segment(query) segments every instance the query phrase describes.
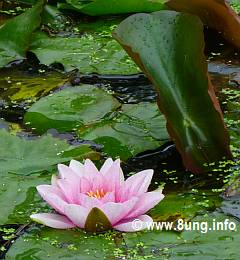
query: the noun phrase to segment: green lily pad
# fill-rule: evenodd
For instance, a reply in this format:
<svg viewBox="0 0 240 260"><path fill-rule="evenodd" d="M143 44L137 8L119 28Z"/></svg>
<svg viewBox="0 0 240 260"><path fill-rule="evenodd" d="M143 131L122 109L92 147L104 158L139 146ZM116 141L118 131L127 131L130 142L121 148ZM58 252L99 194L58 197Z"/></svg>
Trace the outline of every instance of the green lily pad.
<svg viewBox="0 0 240 260"><path fill-rule="evenodd" d="M89 235L79 230L76 231L72 230L59 230L47 228L33 228L19 238L17 240L12 246L10 251L7 252L6 258L7 260L19 258L24 259L36 258L40 260L45 260L46 257L52 260L62 259L79 260L111 259L113 252L115 246L113 238L110 234L96 235Z"/></svg>
<svg viewBox="0 0 240 260"><path fill-rule="evenodd" d="M30 257L35 257L40 260L47 256L51 259L87 259L91 260L96 259L110 259L113 257L123 259L200 259L229 259L229 255L233 259L238 259L239 255L238 247L240 240L240 232L228 230L222 231L215 231L211 230L204 234L206 225L211 228L214 222L223 222L227 219L235 224L238 229L240 225L236 220L220 213L213 213L206 216L199 216L193 219L192 222L199 222L200 227L200 231L195 230L179 233L171 231L154 231L131 233L122 233L118 235L113 233L109 233L91 236L80 231L58 230L46 228L33 228L16 240L6 255L6 260L12 260L18 258L27 259Z"/></svg>
<svg viewBox="0 0 240 260"><path fill-rule="evenodd" d="M26 140L16 136L12 135L4 130L0 130L0 161L1 165L0 172L0 176L9 172L17 174L27 175L45 170L50 170L55 169L56 164L70 161L74 157L80 160L84 158L89 157L96 155L96 153L86 145L76 146L72 146L68 145L66 141L57 139L50 136L46 136L39 138L35 140Z"/></svg>
<svg viewBox="0 0 240 260"><path fill-rule="evenodd" d="M14 69L5 68L0 70L0 89L1 93L0 102L5 106L13 106L24 104L24 107L34 102L41 97L46 95L51 91L63 85L68 81L67 77L61 73L55 72L46 72L42 71L41 73L37 74L30 75L21 71Z"/></svg>
<svg viewBox="0 0 240 260"><path fill-rule="evenodd" d="M41 17L40 17L44 3L44 1L40 0L36 5L29 10L22 14L14 18L9 20L4 24L0 26L0 67L4 66L13 60L24 59L26 50L28 50L32 34L40 25L41 21Z"/></svg>
<svg viewBox="0 0 240 260"><path fill-rule="evenodd" d="M121 105L118 101L105 91L90 85L83 85L81 86L65 89L41 99L37 102L29 109L24 118L24 122L29 122L30 126L34 128L39 132L44 132L50 128L54 128L60 131L71 131L75 128L85 125L94 124L100 121L110 113L118 108Z"/></svg>
<svg viewBox="0 0 240 260"><path fill-rule="evenodd" d="M214 209L220 206L221 200L218 193L213 193L208 191L194 190L193 191L183 192L173 192L167 193L163 201L160 202L155 208L150 211L150 215L152 216L155 221L174 221L180 218L189 221L199 213L207 213L208 210Z"/></svg>
<svg viewBox="0 0 240 260"><path fill-rule="evenodd" d="M78 135L85 140L91 140L104 146L103 150L107 154L114 157L120 156L123 161L143 151L155 149L165 142L169 140L169 137L166 128L166 122L164 116L160 114L157 105L154 103L147 103L143 102L138 104L127 104L123 105L121 110L119 110L115 117L110 120L106 120L99 124L92 125L83 127L78 130Z"/></svg>
<svg viewBox="0 0 240 260"><path fill-rule="evenodd" d="M199 216L191 220L192 224L194 221L195 230L187 230L181 233L170 231L155 231L141 232L133 234L124 232L123 237L127 247L126 255L136 257L130 259L139 259L138 257L150 259L158 259L185 260L192 259L196 260L205 259L230 259L239 259L239 253L240 233L239 231L240 225L235 219L220 213L213 213L206 216ZM224 223L226 219L236 224L238 231L226 230L213 230L214 224L218 222ZM207 227L213 229L205 232ZM196 229L199 224L199 231Z"/></svg>
<svg viewBox="0 0 240 260"><path fill-rule="evenodd" d="M1 173L0 184L0 205L1 209L0 220L0 225L9 224L25 224L30 221L29 216L37 211L45 211L49 210L47 206L40 197L37 193L36 186L44 183L46 184L50 182L50 175L48 174L25 176L18 175L11 173Z"/></svg>
<svg viewBox="0 0 240 260"><path fill-rule="evenodd" d="M42 171L51 171L56 170L56 164L69 161L73 158L80 160L84 158L98 158L96 153L93 151L86 145L76 147L68 145L65 141L54 138L50 136L46 136L35 140L25 140L16 136L12 135L4 130L0 130L0 185L0 205L1 209L0 220L0 225L7 224L23 224L29 221L29 215L40 210L49 210L46 204L37 194L35 186L45 183L49 183L51 175L45 172L45 174L41 174Z"/></svg>
<svg viewBox="0 0 240 260"><path fill-rule="evenodd" d="M38 101L29 109L24 118L24 122L28 124L38 132L44 132L51 128L54 128L60 131L77 131L78 136L83 139L93 141L104 146L103 151L110 156L115 157L120 156L123 161L130 157L147 150L155 149L165 142L170 140L166 129L166 122L164 116L160 114L157 104L153 103L126 104L121 106L117 100L105 91L89 85L83 85L77 87L66 89L43 98Z"/></svg>
<svg viewBox="0 0 240 260"><path fill-rule="evenodd" d="M109 74L132 74L137 73L140 71L119 44L108 36L107 37L85 34L80 37L69 38L59 37L49 37L43 33L36 33L31 46L31 51L34 52L42 64L49 65L55 63L60 63L64 65L65 70L69 71L77 68L82 73L86 74L90 73Z"/></svg>
<svg viewBox="0 0 240 260"><path fill-rule="evenodd" d="M74 9L86 14L90 15L94 15L117 14L127 13L146 12L151 12L160 10L164 8L164 4L165 0L115 0L111 0L111 3L109 5L109 0L92 0L88 1L82 0L66 0L67 3L74 7Z"/></svg>
<svg viewBox="0 0 240 260"><path fill-rule="evenodd" d="M221 206L221 209L224 213L237 218L240 220L240 194L233 196L224 200Z"/></svg>

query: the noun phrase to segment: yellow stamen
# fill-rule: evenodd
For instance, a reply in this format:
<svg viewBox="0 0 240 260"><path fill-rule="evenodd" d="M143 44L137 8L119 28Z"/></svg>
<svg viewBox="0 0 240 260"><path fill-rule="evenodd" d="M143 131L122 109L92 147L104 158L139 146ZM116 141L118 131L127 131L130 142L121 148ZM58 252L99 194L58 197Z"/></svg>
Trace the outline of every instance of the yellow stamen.
<svg viewBox="0 0 240 260"><path fill-rule="evenodd" d="M105 195L106 193L102 190L104 189L98 190L98 188L95 192L91 191L90 191L86 193L89 197L93 197L99 199L103 198Z"/></svg>

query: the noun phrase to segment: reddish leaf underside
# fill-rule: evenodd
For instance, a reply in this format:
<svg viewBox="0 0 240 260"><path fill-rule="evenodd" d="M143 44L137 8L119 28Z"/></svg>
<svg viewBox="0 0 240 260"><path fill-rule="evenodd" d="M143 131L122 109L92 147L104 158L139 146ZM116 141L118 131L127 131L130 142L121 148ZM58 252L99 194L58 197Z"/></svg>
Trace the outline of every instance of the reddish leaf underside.
<svg viewBox="0 0 240 260"><path fill-rule="evenodd" d="M226 40L238 48L240 47L240 18L234 11L226 1L222 0L170 0L166 2L166 5L172 9L177 11L190 13L199 16L203 23L210 27L219 31Z"/></svg>

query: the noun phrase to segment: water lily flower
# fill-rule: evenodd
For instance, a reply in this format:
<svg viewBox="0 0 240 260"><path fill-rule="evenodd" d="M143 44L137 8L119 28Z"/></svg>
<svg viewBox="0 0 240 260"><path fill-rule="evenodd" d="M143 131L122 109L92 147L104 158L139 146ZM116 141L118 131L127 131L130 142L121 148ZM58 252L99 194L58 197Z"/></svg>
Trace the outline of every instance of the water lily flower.
<svg viewBox="0 0 240 260"><path fill-rule="evenodd" d="M58 164L59 176L52 176L51 185L38 185L37 189L42 198L56 211L56 214L52 213L41 213L30 215L33 220L45 225L53 228L66 229L76 227L82 228L92 232L109 229L114 229L126 232L132 232L145 229L147 224L152 222L152 218L145 213L161 201L164 197L162 190L158 190L147 192L149 186L153 175L153 170L149 169L137 173L124 180L124 176L121 168L119 159L114 161L109 157L99 171L91 160L86 159L84 164L72 159L69 166ZM137 228L133 225L136 220L140 221Z"/></svg>

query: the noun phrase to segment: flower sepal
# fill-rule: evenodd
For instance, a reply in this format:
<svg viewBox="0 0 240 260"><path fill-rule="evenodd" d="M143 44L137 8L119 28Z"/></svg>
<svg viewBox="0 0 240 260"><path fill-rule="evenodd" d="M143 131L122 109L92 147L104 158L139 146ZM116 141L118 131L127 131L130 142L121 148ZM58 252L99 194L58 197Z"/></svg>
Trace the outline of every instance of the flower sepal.
<svg viewBox="0 0 240 260"><path fill-rule="evenodd" d="M87 232L94 233L99 233L104 232L108 230L112 229L112 227L111 223L107 217L99 208L95 207L93 208L92 208L86 220L86 222L84 228Z"/></svg>

